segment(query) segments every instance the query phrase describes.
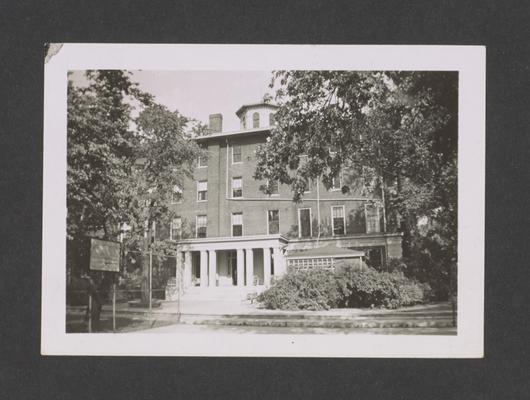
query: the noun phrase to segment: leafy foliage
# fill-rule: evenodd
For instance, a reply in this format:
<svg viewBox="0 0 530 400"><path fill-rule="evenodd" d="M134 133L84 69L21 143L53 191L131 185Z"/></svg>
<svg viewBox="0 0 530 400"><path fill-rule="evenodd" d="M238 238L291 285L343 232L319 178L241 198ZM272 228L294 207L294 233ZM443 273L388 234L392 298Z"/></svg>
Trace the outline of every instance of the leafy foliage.
<svg viewBox="0 0 530 400"><path fill-rule="evenodd" d="M257 179L278 179L284 184L290 185L296 200L301 200L310 180L319 178L328 189L333 179L343 168L353 172L343 183L343 192L358 190L380 197L384 192L388 231L403 232L403 254L407 263L414 264L417 253L426 250L422 247L427 240L437 251L429 252L426 267L441 268L439 277L448 276L447 272L456 264L457 208L457 157L458 75L452 72L340 71L276 71L271 86L277 88L276 101L280 107L275 116L277 124L267 143L257 151L258 164L255 173ZM420 221L428 221L422 230L417 226ZM307 155L307 160L302 161L300 155Z"/></svg>
<svg viewBox="0 0 530 400"><path fill-rule="evenodd" d="M340 297L339 288L337 285L335 276L332 271L320 269L318 270L312 270L293 272L289 272L280 279L275 282L272 287L258 295L257 301L261 303L267 308L272 309L295 310L303 309L310 310L318 310L327 309L338 306Z"/></svg>
<svg viewBox="0 0 530 400"><path fill-rule="evenodd" d="M272 309L295 310L324 310L332 308L356 308L375 307L396 308L421 303L429 299L430 293L430 287L426 284L421 284L414 280L407 278L402 272L379 272L373 269L360 270L350 267L344 267L336 272L320 269L311 269L303 271L291 271L278 280L268 289L260 294L257 299L265 308Z"/></svg>

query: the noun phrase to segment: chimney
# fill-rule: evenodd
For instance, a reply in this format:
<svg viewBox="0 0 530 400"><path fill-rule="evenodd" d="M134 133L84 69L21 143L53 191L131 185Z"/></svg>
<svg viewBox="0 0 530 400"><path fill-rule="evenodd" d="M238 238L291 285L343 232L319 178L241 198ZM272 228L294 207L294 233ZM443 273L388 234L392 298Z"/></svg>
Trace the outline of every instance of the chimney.
<svg viewBox="0 0 530 400"><path fill-rule="evenodd" d="M209 129L211 133L215 133L222 132L222 118L223 120L222 114L218 113L219 114L213 114L209 115Z"/></svg>

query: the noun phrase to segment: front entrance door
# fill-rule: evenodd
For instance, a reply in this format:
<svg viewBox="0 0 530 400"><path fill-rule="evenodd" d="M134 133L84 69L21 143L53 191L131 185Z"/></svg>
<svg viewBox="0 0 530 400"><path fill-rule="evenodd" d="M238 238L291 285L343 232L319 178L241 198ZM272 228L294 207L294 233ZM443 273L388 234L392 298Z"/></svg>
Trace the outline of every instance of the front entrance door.
<svg viewBox="0 0 530 400"><path fill-rule="evenodd" d="M307 237L311 237L311 209L309 208L305 208L303 209L299 209L299 236L303 238Z"/></svg>
<svg viewBox="0 0 530 400"><path fill-rule="evenodd" d="M237 284L237 253L234 251L230 251L228 254L228 270L230 273L232 277L232 283L235 287Z"/></svg>

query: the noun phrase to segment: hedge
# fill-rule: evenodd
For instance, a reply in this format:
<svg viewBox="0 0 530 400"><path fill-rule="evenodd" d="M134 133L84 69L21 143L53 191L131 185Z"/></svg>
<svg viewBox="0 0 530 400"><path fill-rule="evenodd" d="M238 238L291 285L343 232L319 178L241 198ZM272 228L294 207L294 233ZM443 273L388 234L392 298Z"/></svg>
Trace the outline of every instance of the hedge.
<svg viewBox="0 0 530 400"><path fill-rule="evenodd" d="M370 268L361 271L350 267L346 267L335 271L319 269L313 269L297 271L290 271L257 297L257 301L264 307L268 309L295 310L326 310L332 308L356 308L375 307L396 308L426 302L431 292L429 286L408 278L400 271L386 272L379 272Z"/></svg>

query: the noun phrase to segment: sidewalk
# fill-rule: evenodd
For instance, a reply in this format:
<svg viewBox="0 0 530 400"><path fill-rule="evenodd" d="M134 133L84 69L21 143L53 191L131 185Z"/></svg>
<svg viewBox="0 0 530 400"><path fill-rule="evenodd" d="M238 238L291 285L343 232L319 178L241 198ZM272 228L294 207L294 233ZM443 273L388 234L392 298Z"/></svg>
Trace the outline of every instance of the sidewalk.
<svg viewBox="0 0 530 400"><path fill-rule="evenodd" d="M451 306L449 302L420 305L393 310L381 309L334 309L326 311L292 311L259 309L257 305L246 301L224 301L206 302L181 303L180 310L177 302L163 302L161 307L152 310L129 307L126 303L117 305L117 315L142 317L172 324L178 323L188 325L246 327L279 328L350 329L369 329L373 330L382 329L413 329L417 328L428 329L432 328L443 329L446 334L456 334L456 329L453 325ZM111 306L105 305L102 310L107 314L111 312Z"/></svg>

